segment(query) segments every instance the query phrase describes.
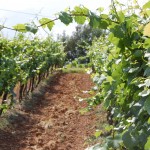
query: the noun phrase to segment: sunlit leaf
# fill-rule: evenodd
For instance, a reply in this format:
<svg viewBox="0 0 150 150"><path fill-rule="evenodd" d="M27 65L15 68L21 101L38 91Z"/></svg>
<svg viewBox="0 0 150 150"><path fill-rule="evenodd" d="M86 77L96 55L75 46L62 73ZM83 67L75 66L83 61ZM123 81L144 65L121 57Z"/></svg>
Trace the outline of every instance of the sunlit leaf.
<svg viewBox="0 0 150 150"><path fill-rule="evenodd" d="M143 90L143 91L139 93L139 97L140 96L144 97L149 95L150 93L150 89L147 89Z"/></svg>
<svg viewBox="0 0 150 150"><path fill-rule="evenodd" d="M125 17L124 13L121 11L119 11L118 14L120 21L121 22L123 22L125 18Z"/></svg>
<svg viewBox="0 0 150 150"><path fill-rule="evenodd" d="M114 80L111 76L107 76L107 79L106 79L111 85Z"/></svg>
<svg viewBox="0 0 150 150"><path fill-rule="evenodd" d="M149 48L150 46L150 38L147 38L144 43L143 47L145 48Z"/></svg>
<svg viewBox="0 0 150 150"><path fill-rule="evenodd" d="M150 10L145 10L145 12L149 17L150 15Z"/></svg>
<svg viewBox="0 0 150 150"><path fill-rule="evenodd" d="M129 73L137 72L136 71L140 68L138 67L134 68L130 68L129 70Z"/></svg>
<svg viewBox="0 0 150 150"><path fill-rule="evenodd" d="M26 32L27 31L26 28L25 24L18 24L12 27L14 28L14 29L21 32Z"/></svg>
<svg viewBox="0 0 150 150"><path fill-rule="evenodd" d="M56 24L52 21L48 23L47 26L50 31L51 31L53 27L53 26Z"/></svg>
<svg viewBox="0 0 150 150"><path fill-rule="evenodd" d="M143 36L146 36L150 37L150 23L148 23L144 28L143 34L145 35Z"/></svg>
<svg viewBox="0 0 150 150"><path fill-rule="evenodd" d="M84 16L75 16L74 19L78 24L84 24L86 20L86 17Z"/></svg>
<svg viewBox="0 0 150 150"><path fill-rule="evenodd" d="M145 85L148 87L150 87L150 79L146 79L145 81Z"/></svg>
<svg viewBox="0 0 150 150"><path fill-rule="evenodd" d="M43 18L39 20L39 21L43 28L47 27L46 26L50 21L50 19L48 18Z"/></svg>
<svg viewBox="0 0 150 150"><path fill-rule="evenodd" d="M102 133L102 131L99 131L99 130L94 133L94 134L97 139Z"/></svg>
<svg viewBox="0 0 150 150"><path fill-rule="evenodd" d="M103 12L104 10L104 8L102 7L100 7L96 9L100 12Z"/></svg>
<svg viewBox="0 0 150 150"><path fill-rule="evenodd" d="M117 46L119 43L120 39L116 37L115 38L113 33L110 33L108 39L109 41L113 43L113 44Z"/></svg>
<svg viewBox="0 0 150 150"><path fill-rule="evenodd" d="M86 16L89 14L89 10L85 7L79 6L75 6L73 11L72 12L73 15L80 15L83 16L81 15Z"/></svg>
<svg viewBox="0 0 150 150"><path fill-rule="evenodd" d="M143 5L143 9L145 9L150 8L150 1L148 2Z"/></svg>
<svg viewBox="0 0 150 150"><path fill-rule="evenodd" d="M150 138L149 136L145 145L144 150L150 150Z"/></svg>

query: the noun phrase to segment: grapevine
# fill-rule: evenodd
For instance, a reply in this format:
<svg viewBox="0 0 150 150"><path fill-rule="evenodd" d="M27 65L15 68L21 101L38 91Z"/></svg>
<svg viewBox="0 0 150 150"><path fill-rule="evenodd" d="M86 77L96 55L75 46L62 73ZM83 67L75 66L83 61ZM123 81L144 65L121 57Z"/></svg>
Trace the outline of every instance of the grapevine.
<svg viewBox="0 0 150 150"><path fill-rule="evenodd" d="M24 96L33 91L34 88L40 83L42 79L49 75L49 72L54 68L58 67L62 65L65 57L65 55L63 51L63 48L60 43L54 41L50 38L48 38L44 40L39 39L35 37L34 39L28 39L21 34L17 37L11 40L10 40L3 38L0 39L0 47L1 51L0 55L0 60L1 64L0 69L1 76L0 77L0 96L2 97L1 114L7 103L7 98L8 100L10 96L11 101L13 102L15 96L14 89L17 84L19 84L20 88L19 89L19 100L21 101L23 97Z"/></svg>
<svg viewBox="0 0 150 150"><path fill-rule="evenodd" d="M142 7L139 6L137 0L135 0L135 4L127 8L117 1L112 0L112 5L110 6L110 10L108 14L104 14L101 8L99 8L97 13L92 12L83 6L77 6L72 10L63 11L59 13L57 18L53 20L47 18L43 18L39 20L40 25L36 26L35 24L21 24L17 25L12 29L18 31L27 32L29 31L35 34L38 30L39 27L48 28L51 30L54 25L54 21L59 20L68 26L73 20L79 24L89 23L90 27L103 29L105 32L100 38L95 40L89 50L88 56L90 57L90 62L93 69L93 79L97 87L97 95L88 102L91 106L100 104L102 103L104 107L108 112L108 118L110 125L111 133L106 139L105 143L96 149L117 149L122 150L126 149L133 150L150 150L150 26L149 22L150 14L150 2L145 3ZM30 51L30 47L26 51L24 58L32 57L30 62L22 61L22 56L17 55L16 59L13 49L16 48L19 55L21 49L19 49L20 45L17 45L17 40L14 46L11 42L7 43L9 41L2 39L1 45L2 53L4 50L4 55L1 56L1 61L3 62L0 80L0 93L2 94L4 90L7 95L18 81L20 82L24 82L31 78L34 80L34 76L44 71L48 68L43 61L48 53L42 52L42 56L35 55L38 60L37 62L33 55L35 51ZM53 60L50 62L54 62L59 57L49 57ZM56 53L56 55L63 56L62 53ZM15 60L21 61L19 66ZM27 66L32 63L31 67ZM13 70L12 73L8 71ZM6 43L6 46L2 45ZM36 54L39 54L38 50ZM25 45L22 46L24 49ZM4 98L5 94L3 94Z"/></svg>

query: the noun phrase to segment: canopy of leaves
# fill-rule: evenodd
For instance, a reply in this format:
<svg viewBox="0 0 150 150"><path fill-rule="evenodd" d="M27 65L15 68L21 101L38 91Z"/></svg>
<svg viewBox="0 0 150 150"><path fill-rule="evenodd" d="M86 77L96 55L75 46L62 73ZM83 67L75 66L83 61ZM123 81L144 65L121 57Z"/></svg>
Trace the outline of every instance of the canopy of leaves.
<svg viewBox="0 0 150 150"><path fill-rule="evenodd" d="M58 38L59 39L64 42L65 52L67 52L67 60L71 60L71 61L75 59L76 58L83 56L86 56L87 50L87 46L91 45L92 43L92 39L93 41L94 37L100 37L102 33L102 30L98 29L92 29L90 26L86 25L79 25L76 27L76 31L70 36L66 36L65 31L63 35L59 35Z"/></svg>

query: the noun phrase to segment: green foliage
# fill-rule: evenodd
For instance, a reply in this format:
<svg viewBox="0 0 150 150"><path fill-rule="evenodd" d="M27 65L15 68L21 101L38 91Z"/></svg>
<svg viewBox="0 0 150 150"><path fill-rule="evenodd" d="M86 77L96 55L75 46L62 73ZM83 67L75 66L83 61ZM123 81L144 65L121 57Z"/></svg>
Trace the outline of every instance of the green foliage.
<svg viewBox="0 0 150 150"><path fill-rule="evenodd" d="M84 68L70 67L68 66L67 68L63 68L62 71L64 73L85 73L85 68Z"/></svg>
<svg viewBox="0 0 150 150"><path fill-rule="evenodd" d="M80 6L75 6L73 11L72 12L72 13L74 16L75 23L76 22L79 24L84 24L86 20L86 16L89 14L89 10L87 8Z"/></svg>
<svg viewBox="0 0 150 150"><path fill-rule="evenodd" d="M145 9L150 8L150 2L147 2L147 3L143 5L143 9Z"/></svg>
<svg viewBox="0 0 150 150"><path fill-rule="evenodd" d="M54 21L50 20L52 19L47 18L43 18L39 20L39 21L43 28L48 27L49 31L50 29L50 32L55 24Z"/></svg>
<svg viewBox="0 0 150 150"><path fill-rule="evenodd" d="M84 25L82 26L80 25L76 27L76 31L71 35L73 36L66 36L65 32L62 36L58 37L64 44L64 50L67 54L67 61L71 61L79 57L87 56L86 55L87 51L87 47L92 44L92 40L96 37L97 37L101 36L102 32L102 30L98 29L93 29L89 26L88 25ZM88 61L88 59L84 62L82 63L87 63Z"/></svg>
<svg viewBox="0 0 150 150"><path fill-rule="evenodd" d="M26 25L25 26L26 30L34 34L37 33L38 29L37 26L28 24Z"/></svg>
<svg viewBox="0 0 150 150"><path fill-rule="evenodd" d="M26 30L26 26L23 24L18 24L12 27L15 29L15 30L23 32L28 32Z"/></svg>
<svg viewBox="0 0 150 150"><path fill-rule="evenodd" d="M18 24L14 26L13 25L13 29L17 30L15 31L24 32L30 32L34 34L37 33L38 29L38 27L33 23L31 24Z"/></svg>
<svg viewBox="0 0 150 150"><path fill-rule="evenodd" d="M144 104L144 108L148 113L150 116L150 96L148 96Z"/></svg>
<svg viewBox="0 0 150 150"><path fill-rule="evenodd" d="M112 120L111 123L113 127L112 131L109 137L107 137L104 145L102 145L103 149L126 149L133 150L137 149L141 150L146 149L150 149L149 142L149 136L150 132L149 129L150 125L148 120L150 116L150 80L149 76L150 64L149 62L150 58L150 50L149 37L143 37L143 30L138 30L143 24L147 19L143 13L145 20L143 20L142 16L135 15L127 12L118 10L113 6L111 11L110 9L111 14L108 18L108 22L106 28L110 31L108 31L99 38L93 41L93 43L89 50L88 56L90 57L91 64L93 67L93 79L96 84L99 93L97 94L95 99L88 100L91 106L94 106L103 103L103 106L110 112L109 116ZM91 16L89 24L93 27L99 27L103 29L99 24L102 18L95 14L91 14ZM149 2L143 6L145 9L149 8ZM118 140L114 137L119 136ZM144 30L148 33L150 30ZM134 7L130 8L134 10ZM96 99L100 99L97 102ZM115 7L117 4L115 2Z"/></svg>
<svg viewBox="0 0 150 150"><path fill-rule="evenodd" d="M150 150L150 136L147 141L147 143L146 143L144 148L146 149L144 150Z"/></svg>
<svg viewBox="0 0 150 150"><path fill-rule="evenodd" d="M67 25L69 25L73 20L72 16L69 14L65 12L61 12L59 15L59 17L60 21Z"/></svg>
<svg viewBox="0 0 150 150"><path fill-rule="evenodd" d="M46 26L50 21L50 19L48 18L43 18L39 20L39 22L42 26L44 29Z"/></svg>
<svg viewBox="0 0 150 150"><path fill-rule="evenodd" d="M35 37L34 39L29 39L25 37L22 35L17 35L19 36L11 40L9 40L4 38L0 38L0 93L7 93L14 96L14 91L13 93L14 88L19 82L22 84L26 84L30 78L37 76L40 74L47 72L50 68L57 66L62 66L64 62L65 56L62 45L58 42L56 42L50 38L46 38L45 40L39 39ZM4 111L6 109L5 104L0 106Z"/></svg>

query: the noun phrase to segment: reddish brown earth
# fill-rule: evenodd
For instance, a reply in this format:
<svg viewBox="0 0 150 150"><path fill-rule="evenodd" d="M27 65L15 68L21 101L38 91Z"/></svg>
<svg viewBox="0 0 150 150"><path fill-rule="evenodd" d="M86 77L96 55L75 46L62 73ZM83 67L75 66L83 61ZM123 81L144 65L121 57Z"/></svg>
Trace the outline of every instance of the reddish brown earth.
<svg viewBox="0 0 150 150"><path fill-rule="evenodd" d="M88 74L70 73L68 74L56 74L48 84L44 87L43 87L39 93L35 94L31 102L28 102L28 106L27 104L26 107L22 108L14 115L10 116L9 119L11 126L10 125L6 128L0 130L0 150L84 150L88 146L87 139L92 136L96 128L95 124L96 124L97 117L93 111L83 114L79 113L80 109L86 106L86 102L79 102L79 97L90 97L91 95L82 91L88 91L94 86ZM101 116L102 120L106 116Z"/></svg>

